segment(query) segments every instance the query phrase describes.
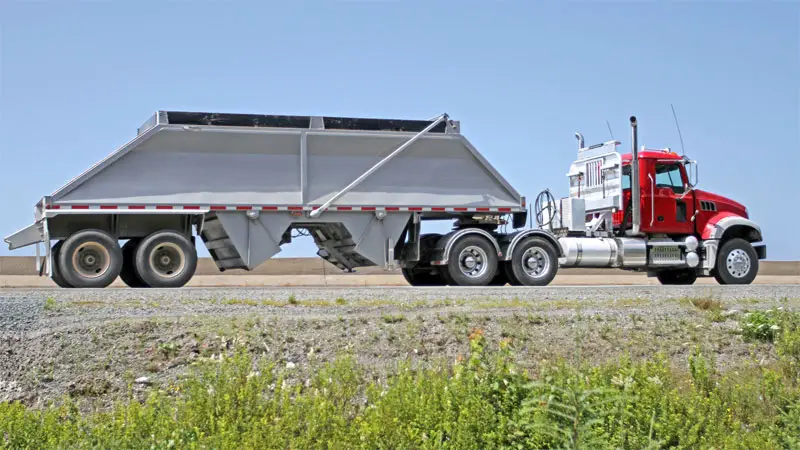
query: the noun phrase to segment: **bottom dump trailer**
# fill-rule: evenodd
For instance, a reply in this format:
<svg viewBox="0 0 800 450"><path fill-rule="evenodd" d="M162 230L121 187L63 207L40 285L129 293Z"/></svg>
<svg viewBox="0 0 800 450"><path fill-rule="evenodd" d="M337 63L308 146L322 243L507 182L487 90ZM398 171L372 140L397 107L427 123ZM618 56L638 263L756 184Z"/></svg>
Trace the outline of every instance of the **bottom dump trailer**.
<svg viewBox="0 0 800 450"><path fill-rule="evenodd" d="M616 152L617 141L586 147L579 133L578 159L569 167L570 196L556 200L547 190L536 197L534 212L538 228L525 228L530 210L525 200L460 132L460 124L444 114L432 120L409 120L159 111L139 128L135 138L36 205L34 224L4 239L11 250L35 244L37 270L63 288L102 288L119 277L130 287L182 287L193 277L197 262L196 236L203 242L220 271L232 269L251 270L276 254L299 233L312 236L322 258L347 272L363 266L400 267L410 285L515 285L538 286L550 284L560 266L611 267L647 272L665 284L692 284L698 276L713 276L722 284L751 283L766 252L758 225L750 221L745 207L724 197L696 189L696 163L666 150L637 150L636 121L631 117L633 150L628 156ZM426 221L452 221L452 230L444 234L422 232Z"/></svg>

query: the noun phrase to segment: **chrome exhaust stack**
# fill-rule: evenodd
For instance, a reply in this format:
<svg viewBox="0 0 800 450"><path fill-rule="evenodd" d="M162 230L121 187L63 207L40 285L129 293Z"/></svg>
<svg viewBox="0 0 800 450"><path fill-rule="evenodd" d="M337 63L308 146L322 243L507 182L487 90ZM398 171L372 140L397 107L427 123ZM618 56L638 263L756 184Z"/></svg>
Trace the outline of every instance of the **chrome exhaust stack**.
<svg viewBox="0 0 800 450"><path fill-rule="evenodd" d="M579 143L579 150L583 149L584 147L584 139L583 135L579 132L577 132L576 131L575 136Z"/></svg>
<svg viewBox="0 0 800 450"><path fill-rule="evenodd" d="M632 158L631 163L632 167L631 174L631 198L632 208L631 212L632 220L632 235L638 235L640 231L641 218L640 197L639 167L638 162L638 145L637 120L635 116L631 116L630 121L632 133Z"/></svg>

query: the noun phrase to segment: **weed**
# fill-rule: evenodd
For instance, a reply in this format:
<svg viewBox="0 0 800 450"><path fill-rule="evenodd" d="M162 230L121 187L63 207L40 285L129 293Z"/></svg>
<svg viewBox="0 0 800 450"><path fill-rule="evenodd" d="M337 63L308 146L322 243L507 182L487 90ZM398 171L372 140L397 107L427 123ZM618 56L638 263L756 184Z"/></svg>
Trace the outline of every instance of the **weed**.
<svg viewBox="0 0 800 450"><path fill-rule="evenodd" d="M288 297L287 302L290 305L297 305L298 303L298 301L295 295L293 294L292 294Z"/></svg>
<svg viewBox="0 0 800 450"><path fill-rule="evenodd" d="M48 311L56 309L57 305L56 300L52 297L47 297L44 304L44 310Z"/></svg>
<svg viewBox="0 0 800 450"><path fill-rule="evenodd" d="M405 320L405 316L403 315L390 315L386 314L388 315L383 315L382 318L385 323L392 324L401 322Z"/></svg>
<svg viewBox="0 0 800 450"><path fill-rule="evenodd" d="M700 298L694 298L690 299L690 303L696 308L704 311L717 310L721 310L721 301L708 297L702 297Z"/></svg>
<svg viewBox="0 0 800 450"><path fill-rule="evenodd" d="M344 298L340 297L338 297L335 301L336 304L339 305L346 305L347 303L347 302Z"/></svg>

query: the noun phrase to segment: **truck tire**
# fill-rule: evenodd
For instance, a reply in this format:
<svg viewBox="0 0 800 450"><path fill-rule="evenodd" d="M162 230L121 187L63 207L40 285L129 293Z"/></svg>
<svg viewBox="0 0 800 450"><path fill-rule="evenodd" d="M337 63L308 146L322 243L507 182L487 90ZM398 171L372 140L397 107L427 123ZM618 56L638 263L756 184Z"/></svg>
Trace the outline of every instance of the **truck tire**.
<svg viewBox="0 0 800 450"><path fill-rule="evenodd" d="M75 288L104 288L111 284L118 276L122 267L122 252L117 240L108 233L101 230L90 229L77 232L65 240L59 250L58 261L60 275L66 283Z"/></svg>
<svg viewBox="0 0 800 450"><path fill-rule="evenodd" d="M723 285L734 284L748 284L752 283L757 275L759 267L759 263L758 256L750 243L740 238L733 238L726 241L721 245L717 254L717 258L714 272L714 276L718 283Z"/></svg>
<svg viewBox="0 0 800 450"><path fill-rule="evenodd" d="M666 270L658 272L656 276L659 281L662 285L693 285L697 278L697 272L692 269L679 269L675 270Z"/></svg>
<svg viewBox="0 0 800 450"><path fill-rule="evenodd" d="M52 279L56 285L62 288L71 288L73 287L66 282L61 274L58 263L60 251L63 244L63 240L59 240L52 248L51 251Z"/></svg>
<svg viewBox="0 0 800 450"><path fill-rule="evenodd" d="M141 279L136 271L135 262L135 251L142 239L129 239L123 247L122 245L123 265L120 274L121 280L128 286L132 288L142 288L149 287Z"/></svg>
<svg viewBox="0 0 800 450"><path fill-rule="evenodd" d="M558 270L558 258L556 250L552 244L544 238L533 236L524 239L516 245L506 270L509 274L510 282L515 285L532 286L546 286L552 281Z"/></svg>
<svg viewBox="0 0 800 450"><path fill-rule="evenodd" d="M440 286L444 284L441 278L436 274L432 273L432 269L403 268L402 271L404 277L409 284L413 286Z"/></svg>
<svg viewBox="0 0 800 450"><path fill-rule="evenodd" d="M502 267L498 267L497 272L494 278L490 281L489 286L504 286L510 282L505 272Z"/></svg>
<svg viewBox="0 0 800 450"><path fill-rule="evenodd" d="M444 280L450 285L469 286L487 286L495 277L498 266L497 252L493 244L483 237L471 233L460 238L451 248L447 265L440 268Z"/></svg>
<svg viewBox="0 0 800 450"><path fill-rule="evenodd" d="M188 238L177 232L169 230L154 232L142 240L136 249L134 259L136 273L145 285L155 288L175 288L184 286L194 275L197 264L197 258L196 249Z"/></svg>

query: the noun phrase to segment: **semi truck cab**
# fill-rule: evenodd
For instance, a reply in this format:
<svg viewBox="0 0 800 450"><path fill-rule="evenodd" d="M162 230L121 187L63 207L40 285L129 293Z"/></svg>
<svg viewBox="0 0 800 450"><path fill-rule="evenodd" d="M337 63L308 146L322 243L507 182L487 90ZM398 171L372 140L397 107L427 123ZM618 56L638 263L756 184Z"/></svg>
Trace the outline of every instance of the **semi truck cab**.
<svg viewBox="0 0 800 450"><path fill-rule="evenodd" d="M581 133L576 133L579 143L578 157L567 174L570 180L570 198L563 198L546 209L547 215L538 210L537 217L550 217L549 230L560 235L559 240L565 255L561 260L561 266L612 267L642 271L658 278L662 284L692 284L698 276L713 277L721 284L750 284L757 276L759 260L766 258L766 246L762 244L761 228L751 220L745 206L731 199L697 188L697 163L668 149L638 149L636 118L632 117L632 152L622 155L615 149L620 142L612 141L585 147Z"/></svg>

